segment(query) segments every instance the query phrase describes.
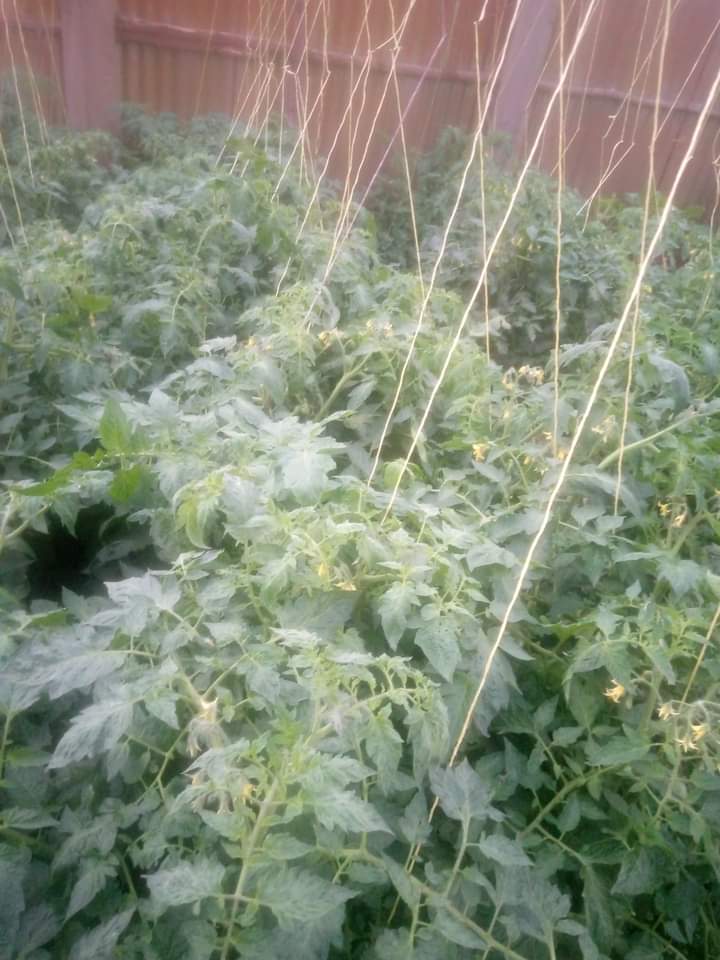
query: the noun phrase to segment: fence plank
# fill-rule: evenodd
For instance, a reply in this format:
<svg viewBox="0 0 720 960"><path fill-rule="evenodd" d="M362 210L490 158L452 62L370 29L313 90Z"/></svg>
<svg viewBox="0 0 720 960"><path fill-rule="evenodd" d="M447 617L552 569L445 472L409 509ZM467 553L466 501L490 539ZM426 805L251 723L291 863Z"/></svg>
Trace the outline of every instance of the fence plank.
<svg viewBox="0 0 720 960"><path fill-rule="evenodd" d="M546 63L555 34L559 7L558 0L536 0L532 3L527 0L517 0L521 5L508 46L504 66L500 76L494 108L494 125L497 130L508 133L517 144L525 126L527 113Z"/></svg>
<svg viewBox="0 0 720 960"><path fill-rule="evenodd" d="M119 106L121 94L120 54L115 34L116 0L64 0L60 5L60 17L63 51L63 80L69 125L78 129L100 128L115 131L119 128Z"/></svg>

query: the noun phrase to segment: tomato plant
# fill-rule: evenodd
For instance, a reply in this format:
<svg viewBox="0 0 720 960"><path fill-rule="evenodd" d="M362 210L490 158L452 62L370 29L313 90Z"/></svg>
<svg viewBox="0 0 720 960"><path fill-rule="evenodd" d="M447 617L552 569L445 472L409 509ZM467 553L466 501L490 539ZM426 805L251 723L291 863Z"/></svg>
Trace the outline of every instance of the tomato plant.
<svg viewBox="0 0 720 960"><path fill-rule="evenodd" d="M637 199L602 207L585 227L570 218L578 198L567 193L568 229L561 266L565 315L556 437L551 357L555 187L538 172L531 177L488 283L498 332L488 361L481 315L467 328L390 512L391 493L480 265L476 195L463 206L447 260L411 358L372 485L366 482L414 334L424 290L402 248L401 186L386 185L387 210L361 215L329 272L339 200L329 188L316 201L293 165L277 191L288 150L274 130L261 147L244 131L226 143L227 123L207 120L192 128L131 114L125 146L103 145L114 161L96 167L87 138L68 136L29 146L59 182L37 181L20 223L9 215L0 254L2 486L0 496L0 958L351 959L711 958L719 954L720 674L715 631L720 596L717 281L711 242L701 226L678 211L642 296L636 342L618 352L473 717L460 760L447 763L627 290L640 224ZM450 137L426 163L418 197L424 256L432 257L455 178L447 175ZM512 175L488 157L489 224L495 223ZM15 185L30 176L23 146L11 125L6 134ZM392 213L393 249L376 226ZM629 362L633 373L624 445L625 395Z"/></svg>

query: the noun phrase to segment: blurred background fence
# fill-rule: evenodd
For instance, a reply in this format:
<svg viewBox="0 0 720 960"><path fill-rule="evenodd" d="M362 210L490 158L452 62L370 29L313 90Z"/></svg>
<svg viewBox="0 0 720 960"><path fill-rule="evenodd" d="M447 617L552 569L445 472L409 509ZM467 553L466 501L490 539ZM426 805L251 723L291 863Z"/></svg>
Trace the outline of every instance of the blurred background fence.
<svg viewBox="0 0 720 960"><path fill-rule="evenodd" d="M259 125L272 113L303 129L309 150L329 157L331 174L367 181L400 143L400 121L408 148L426 150L446 125L475 129L479 110L488 110L486 128L508 133L520 153L534 136L591 0L150 0L0 0L0 74L7 92L53 123L114 128L120 102L128 101L187 117L206 112L222 112ZM552 172L563 155L565 179L585 193L641 192L647 186L654 111L658 110L658 134L653 148L656 183L661 191L669 185L720 60L720 3L716 0L599 0L592 15L546 129L539 156L541 165ZM712 208L715 202L720 148L720 110L716 104L680 193L680 202ZM662 43L664 17L671 16L668 45Z"/></svg>

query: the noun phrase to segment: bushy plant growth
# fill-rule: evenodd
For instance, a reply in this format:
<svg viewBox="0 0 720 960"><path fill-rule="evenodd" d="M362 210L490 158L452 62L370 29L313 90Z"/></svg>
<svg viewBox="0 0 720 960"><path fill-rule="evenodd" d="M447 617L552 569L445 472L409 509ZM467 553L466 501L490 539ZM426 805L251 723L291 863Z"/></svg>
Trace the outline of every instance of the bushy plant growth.
<svg viewBox="0 0 720 960"><path fill-rule="evenodd" d="M616 482L630 347L618 352L482 696L458 764L448 767L450 754L607 343L637 254L638 205L610 207L583 227L569 192L562 268L564 328L557 437L553 435L552 362L546 350L554 320L554 187L539 173L530 178L492 272L493 360L487 361L482 311L457 350L393 509L385 516L395 481L480 265L476 195L466 202L406 378L372 486L366 483L424 295L418 277L389 263L377 248L371 218L361 216L324 283L339 203L324 193L298 236L312 194L293 165L279 193L280 147L236 135L225 159L215 164L227 127L183 135L135 117L130 146L84 203L73 187L79 172L61 159L88 148L82 137L37 145L74 209L24 205L26 238L0 249L2 481L0 511L0 959L333 960L596 960L716 957L720 951L720 667L712 625L720 597L717 280L712 247L700 227L677 214L670 233L683 255L658 257L641 302L621 483ZM429 162L418 187L424 251L431 257L448 208L433 186L446 173ZM487 160L488 229L497 223L513 180ZM27 176L27 159L13 132L7 133L15 184Z"/></svg>

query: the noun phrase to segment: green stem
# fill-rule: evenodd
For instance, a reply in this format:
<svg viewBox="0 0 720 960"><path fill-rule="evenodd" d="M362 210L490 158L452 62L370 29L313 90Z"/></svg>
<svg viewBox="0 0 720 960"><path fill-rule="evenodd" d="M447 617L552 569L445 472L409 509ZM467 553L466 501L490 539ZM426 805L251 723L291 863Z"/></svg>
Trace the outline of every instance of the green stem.
<svg viewBox="0 0 720 960"><path fill-rule="evenodd" d="M619 459L622 451L623 456L630 452L652 443L656 440L697 418L710 415L717 411L698 411L683 417L682 417L665 427L646 437L640 439L615 450L604 458L598 465L598 470L604 470Z"/></svg>
<svg viewBox="0 0 720 960"><path fill-rule="evenodd" d="M462 824L461 840L455 860L452 868L451 873L445 888L444 895L446 898L450 895L460 868L467 848L468 838L468 823L464 822Z"/></svg>
<svg viewBox="0 0 720 960"><path fill-rule="evenodd" d="M487 944L488 949L493 950L501 954L509 960L526 960L528 959L494 938L490 932L474 922L464 913L447 900L444 896L419 880L411 874L408 874L408 879L416 888L419 892L433 903L440 906L445 910L457 921L470 930ZM350 849L344 849L333 853L334 856L340 855L355 859L364 860L384 870L384 861L364 850Z"/></svg>
<svg viewBox="0 0 720 960"><path fill-rule="evenodd" d="M0 783L2 783L4 774L5 757L13 715L10 711L7 712L3 726L2 738L0 742Z"/></svg>
<svg viewBox="0 0 720 960"><path fill-rule="evenodd" d="M548 813L564 800L566 796L574 790L588 783L601 774L603 771L599 770L587 775L581 775L566 784L539 812L536 816L518 835L518 839L522 839L534 831L537 826L544 820Z"/></svg>
<svg viewBox="0 0 720 960"><path fill-rule="evenodd" d="M358 373L359 373L368 361L369 357L364 357L361 361L347 371L340 378L324 403L318 412L317 417L319 420L329 411L334 401L347 383Z"/></svg>
<svg viewBox="0 0 720 960"><path fill-rule="evenodd" d="M275 779L260 808L252 831L243 849L242 865L234 893L232 895L232 904L225 937L220 956L220 960L227 960L232 942L232 934L240 904L243 900L244 891L252 861L253 854L261 838L264 827L264 822L273 804L274 797L279 785L279 780Z"/></svg>

